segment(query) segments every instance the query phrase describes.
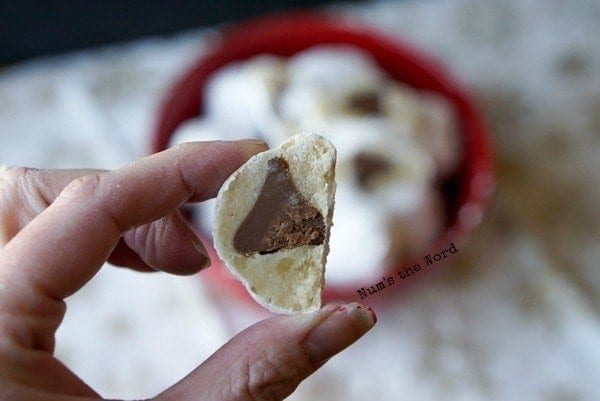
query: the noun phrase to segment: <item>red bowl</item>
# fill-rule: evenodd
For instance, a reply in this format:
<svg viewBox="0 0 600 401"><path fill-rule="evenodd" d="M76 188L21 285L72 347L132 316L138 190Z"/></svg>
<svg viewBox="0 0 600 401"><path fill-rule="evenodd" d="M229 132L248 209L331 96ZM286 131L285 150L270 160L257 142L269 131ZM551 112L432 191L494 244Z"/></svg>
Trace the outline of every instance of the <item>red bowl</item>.
<svg viewBox="0 0 600 401"><path fill-rule="evenodd" d="M396 38L387 37L355 22L325 14L305 12L257 18L225 30L206 52L199 56L188 70L171 86L162 102L152 139L152 151L157 152L166 149L169 139L179 125L186 120L198 116L203 105L203 89L212 73L229 63L246 59L265 53L286 57L316 45L327 44L341 44L352 45L368 52L390 76L417 89L432 91L444 96L454 105L458 118L463 147L463 158L461 166L454 176L441 184L446 204L447 229L431 251L436 252L454 242L459 249L464 245L469 235L481 220L484 207L493 190L492 159L488 130L481 116L459 83L436 61ZM202 274L221 295L225 294L253 302L241 284L230 274L219 260L212 246L207 246L214 265ZM326 284L324 294L325 300L357 298L357 289L374 283L357 283L354 287L343 287ZM392 266L389 272L396 271L397 266ZM204 244L210 244L210 240L204 238ZM374 281L379 281L381 276L377 274Z"/></svg>

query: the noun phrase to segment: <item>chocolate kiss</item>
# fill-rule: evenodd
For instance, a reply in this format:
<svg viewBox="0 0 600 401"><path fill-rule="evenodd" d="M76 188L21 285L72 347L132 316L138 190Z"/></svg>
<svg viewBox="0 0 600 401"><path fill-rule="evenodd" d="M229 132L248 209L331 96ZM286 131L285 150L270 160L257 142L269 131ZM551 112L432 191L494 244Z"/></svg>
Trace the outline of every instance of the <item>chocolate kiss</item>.
<svg viewBox="0 0 600 401"><path fill-rule="evenodd" d="M389 160L382 156L365 152L359 152L353 157L353 162L355 173L355 178L359 185L363 189L369 189L378 175L385 173L393 168L393 164Z"/></svg>
<svg viewBox="0 0 600 401"><path fill-rule="evenodd" d="M255 253L264 254L273 253L283 249L290 249L305 245L319 245L324 243L325 231L325 223L322 215L298 190L290 175L288 162L280 156L269 160L266 178L259 195L253 207L241 224L234 237L233 244L237 252L247 256Z"/></svg>

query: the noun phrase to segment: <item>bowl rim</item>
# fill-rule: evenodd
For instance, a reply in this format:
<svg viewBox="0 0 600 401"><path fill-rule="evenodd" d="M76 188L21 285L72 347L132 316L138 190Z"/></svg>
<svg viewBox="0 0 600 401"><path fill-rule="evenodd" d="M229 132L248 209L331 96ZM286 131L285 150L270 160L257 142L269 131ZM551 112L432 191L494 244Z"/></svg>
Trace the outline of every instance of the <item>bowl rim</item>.
<svg viewBox="0 0 600 401"><path fill-rule="evenodd" d="M420 81L427 81L427 89L441 94L450 100L457 112L463 144L463 160L459 175L461 185L458 195L456 212L443 233L431 248L431 252L447 247L452 241L460 249L467 241L472 231L478 226L495 187L493 169L493 155L488 126L464 86L442 63L396 36L390 36L352 18L335 16L327 12L309 11L293 11L252 18L225 28L210 44L208 49L195 58L191 64L168 88L160 103L152 134L151 153L166 149L169 139L179 124L189 118L201 115L202 97L202 87L212 73L230 62L240 61L265 52L252 52L277 40L281 40L301 33L306 43L314 43L304 48L327 43L348 44L348 38L353 39L352 43L372 55L373 51L364 47L372 46L378 49L383 56L374 58L384 71L390 72L386 65L385 57L395 58L392 65L401 61L412 68L411 82L407 82L392 74L392 78L421 89ZM231 282L234 297L252 300L240 283L228 273L226 266L219 269L209 269L203 275ZM324 300L348 299L352 293L356 298L356 285L325 285ZM200 103L182 104L179 100L182 93L190 94L191 89L196 91ZM378 272L384 274L416 263L422 258L414 258ZM212 246L211 239L203 236L212 260L219 260ZM285 53L293 54L304 49L288 49L283 46ZM328 41L319 41L323 37L327 37ZM203 77L198 86L198 76Z"/></svg>

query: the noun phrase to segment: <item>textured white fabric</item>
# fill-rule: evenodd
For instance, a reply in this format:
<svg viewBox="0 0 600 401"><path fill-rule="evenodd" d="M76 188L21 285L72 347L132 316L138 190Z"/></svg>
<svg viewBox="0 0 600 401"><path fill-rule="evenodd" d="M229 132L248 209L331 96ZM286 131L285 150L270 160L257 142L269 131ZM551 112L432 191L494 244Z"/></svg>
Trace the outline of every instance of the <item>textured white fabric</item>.
<svg viewBox="0 0 600 401"><path fill-rule="evenodd" d="M452 257L451 264L428 275L419 273L408 288L389 288L373 298L379 321L371 333L302 384L292 400L569 400L595 401L599 398L600 356L600 252L599 179L600 84L600 4L593 0L570 2L554 0L453 0L373 3L368 5L335 7L388 32L401 35L444 60L480 102L495 132L499 185L494 201L468 246ZM0 75L0 163L49 167L116 167L147 152L149 132L158 98L169 82L202 47L202 32L164 40L151 40L27 63L4 70ZM195 278L149 277L107 267L84 290L68 301L69 311L58 336L57 355L107 397L145 397L155 394L200 361L230 335L213 304L203 294ZM230 305L227 314L236 329L250 322L247 315Z"/></svg>

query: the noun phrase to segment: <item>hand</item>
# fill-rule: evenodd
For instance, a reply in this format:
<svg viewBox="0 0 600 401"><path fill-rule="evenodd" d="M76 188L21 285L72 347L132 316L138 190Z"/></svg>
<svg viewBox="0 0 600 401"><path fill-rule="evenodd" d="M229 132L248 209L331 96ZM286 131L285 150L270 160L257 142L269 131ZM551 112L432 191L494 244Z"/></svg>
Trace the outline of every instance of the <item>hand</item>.
<svg viewBox="0 0 600 401"><path fill-rule="evenodd" d="M51 171L27 169L13 169L0 172L0 240L4 246L0 253L0 399L13 401L96 400L102 398L53 356L55 333L65 313L64 299L81 288L106 261L142 271L162 270L176 274L193 274L209 264L206 250L177 210L183 203L202 201L214 196L225 179L253 154L266 149L265 144L255 141L188 143L137 161L118 170L107 172L84 170ZM312 314L274 317L255 324L236 336L186 377L153 399L158 401L225 400L281 400L290 394L300 382L334 355L355 341L374 325L374 316L368 308L355 304L331 304Z"/></svg>

